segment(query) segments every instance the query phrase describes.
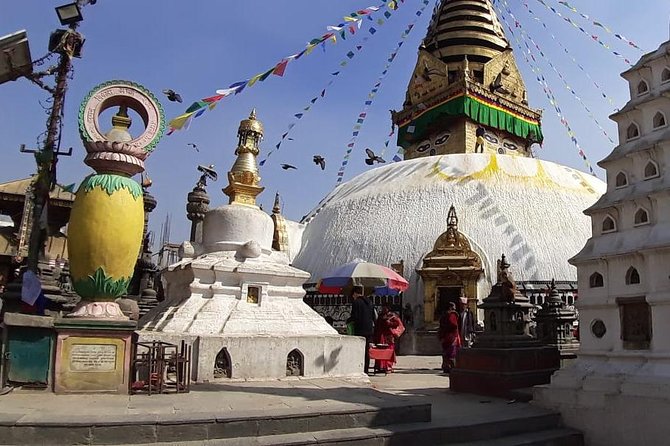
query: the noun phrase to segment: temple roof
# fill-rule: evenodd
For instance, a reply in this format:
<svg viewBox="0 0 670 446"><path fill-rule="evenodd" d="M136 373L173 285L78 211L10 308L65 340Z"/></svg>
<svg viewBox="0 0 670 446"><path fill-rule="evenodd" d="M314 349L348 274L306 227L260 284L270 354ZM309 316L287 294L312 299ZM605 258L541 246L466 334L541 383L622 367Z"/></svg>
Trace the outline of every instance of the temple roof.
<svg viewBox="0 0 670 446"><path fill-rule="evenodd" d="M3 199L15 201L23 201L26 192L32 181L32 177L2 183L0 183L0 199ZM50 193L50 199L56 201L52 204L58 204L58 200L64 205L71 206L75 199L75 194L64 190L63 186L57 184L55 188Z"/></svg>

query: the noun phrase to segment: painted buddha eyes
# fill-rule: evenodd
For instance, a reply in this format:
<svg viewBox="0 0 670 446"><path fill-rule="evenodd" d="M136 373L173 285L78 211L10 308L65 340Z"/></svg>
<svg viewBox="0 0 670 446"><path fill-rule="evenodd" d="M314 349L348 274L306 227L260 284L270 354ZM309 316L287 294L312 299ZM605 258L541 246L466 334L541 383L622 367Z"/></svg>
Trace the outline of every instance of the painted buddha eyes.
<svg viewBox="0 0 670 446"><path fill-rule="evenodd" d="M485 139L489 142L493 144L497 144L498 143L498 139L493 135L492 135L489 133L485 133L484 138Z"/></svg>
<svg viewBox="0 0 670 446"><path fill-rule="evenodd" d="M503 146L505 149L512 150L517 150L518 148L518 146L512 142L507 140L503 141Z"/></svg>
<svg viewBox="0 0 670 446"><path fill-rule="evenodd" d="M416 150L417 152L422 153L430 149L431 145L430 141L426 140L419 144L419 145Z"/></svg>
<svg viewBox="0 0 670 446"><path fill-rule="evenodd" d="M435 140L435 145L438 146L444 144L450 137L450 133L446 132L447 133L440 134Z"/></svg>

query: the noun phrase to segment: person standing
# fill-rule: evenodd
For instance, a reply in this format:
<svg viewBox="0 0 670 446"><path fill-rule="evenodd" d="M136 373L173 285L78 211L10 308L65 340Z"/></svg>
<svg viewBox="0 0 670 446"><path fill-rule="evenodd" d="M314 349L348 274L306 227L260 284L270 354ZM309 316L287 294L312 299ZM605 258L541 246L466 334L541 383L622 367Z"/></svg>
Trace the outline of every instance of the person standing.
<svg viewBox="0 0 670 446"><path fill-rule="evenodd" d="M474 316L472 312L467 304L467 298L461 296L461 312L459 316L460 321L459 322L460 335L462 344L462 348L468 348L471 346L475 329Z"/></svg>
<svg viewBox="0 0 670 446"><path fill-rule="evenodd" d="M459 333L459 316L456 310L456 306L454 302L449 302L447 311L441 316L438 334L442 347L443 356L442 369L445 373L449 373L454 366L457 353L461 346L461 339Z"/></svg>
<svg viewBox="0 0 670 446"><path fill-rule="evenodd" d="M354 329L353 332L354 335L364 337L366 341L365 346L364 369L364 373L368 373L370 360L369 353L369 346L372 341L374 330L374 305L369 298L364 296L364 291L362 286L354 286L352 293L352 303L351 316L349 319L353 324Z"/></svg>
<svg viewBox="0 0 670 446"><path fill-rule="evenodd" d="M477 127L476 132L476 141L474 153L484 153L484 149L485 141L484 137L486 133L486 130L481 125Z"/></svg>
<svg viewBox="0 0 670 446"><path fill-rule="evenodd" d="M375 372L380 372L387 373L391 372L396 361L395 348L395 340L404 333L405 328L400 318L396 313L392 312L388 306L384 305L378 318L375 324L373 340L377 344L384 344L388 345L388 349L392 352L391 359L375 359Z"/></svg>

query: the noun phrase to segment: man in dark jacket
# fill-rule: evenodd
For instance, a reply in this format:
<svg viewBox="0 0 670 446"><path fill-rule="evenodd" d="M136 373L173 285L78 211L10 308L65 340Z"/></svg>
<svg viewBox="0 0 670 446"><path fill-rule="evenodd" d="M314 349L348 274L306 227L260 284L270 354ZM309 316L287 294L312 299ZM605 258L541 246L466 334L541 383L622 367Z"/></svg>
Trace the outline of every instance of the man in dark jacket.
<svg viewBox="0 0 670 446"><path fill-rule="evenodd" d="M366 338L365 350L364 373L368 372L370 360L369 355L369 345L372 341L374 329L374 304L368 298L363 295L363 287L359 286L354 286L352 293L353 300L350 320L354 322L354 335Z"/></svg>

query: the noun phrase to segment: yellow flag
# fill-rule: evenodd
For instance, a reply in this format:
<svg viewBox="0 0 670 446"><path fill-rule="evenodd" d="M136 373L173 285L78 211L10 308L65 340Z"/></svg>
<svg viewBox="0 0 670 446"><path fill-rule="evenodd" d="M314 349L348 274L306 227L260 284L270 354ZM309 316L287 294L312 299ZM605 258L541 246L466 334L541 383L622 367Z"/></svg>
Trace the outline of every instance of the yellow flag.
<svg viewBox="0 0 670 446"><path fill-rule="evenodd" d="M261 73L251 78L247 84L247 87L251 87L252 86L259 80L263 73Z"/></svg>
<svg viewBox="0 0 670 446"><path fill-rule="evenodd" d="M179 116L173 119L169 122L169 126L172 128L177 129L181 129L189 118L194 114L194 112L190 112Z"/></svg>
<svg viewBox="0 0 670 446"><path fill-rule="evenodd" d="M317 45L308 45L304 53L306 55L310 54L316 46Z"/></svg>

